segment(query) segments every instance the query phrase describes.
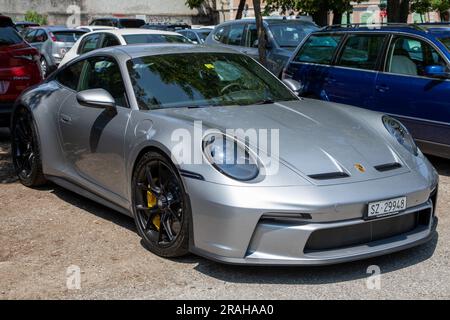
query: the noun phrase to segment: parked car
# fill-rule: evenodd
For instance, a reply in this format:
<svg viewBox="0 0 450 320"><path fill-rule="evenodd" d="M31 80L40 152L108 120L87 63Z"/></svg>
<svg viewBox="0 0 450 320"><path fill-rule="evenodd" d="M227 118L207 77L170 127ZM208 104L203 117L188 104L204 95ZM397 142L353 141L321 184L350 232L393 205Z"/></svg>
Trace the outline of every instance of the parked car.
<svg viewBox="0 0 450 320"><path fill-rule="evenodd" d="M185 29L189 29L192 27L187 24L183 23L148 23L144 25L140 28L156 30L169 31L177 31Z"/></svg>
<svg viewBox="0 0 450 320"><path fill-rule="evenodd" d="M235 51L195 45L167 44L119 46L101 49L82 55L54 73L43 83L18 98L12 120L12 152L14 168L21 182L28 187L42 185L48 180L133 217L145 247L162 257L177 257L191 252L222 262L239 264L294 265L323 265L372 257L412 247L435 238L438 174L417 147L400 122L388 116L363 109L309 99L300 99L284 84L252 58ZM279 129L270 138L267 127ZM285 83L294 88L290 80Z"/></svg>
<svg viewBox="0 0 450 320"><path fill-rule="evenodd" d="M204 43L207 37L211 32L213 30L209 29L197 28L199 29L185 29L177 31L177 32L181 34L193 42L193 43L202 44Z"/></svg>
<svg viewBox="0 0 450 320"><path fill-rule="evenodd" d="M81 37L77 42L66 54L59 66L63 66L68 62L80 55L84 54L96 49L120 45L157 43L190 43L190 41L182 35L174 32L155 30L131 29L119 29L115 30L106 30L91 32Z"/></svg>
<svg viewBox="0 0 450 320"><path fill-rule="evenodd" d="M400 119L410 131L424 152L450 159L450 31L445 29L430 29L415 25L396 26L384 26L374 29L361 26L356 28L329 27L310 35L299 47L289 62L284 76L302 82L304 96L352 105L387 113Z"/></svg>
<svg viewBox="0 0 450 320"><path fill-rule="evenodd" d="M129 18L122 18L108 17L106 18L97 18L93 20L90 24L90 26L106 26L115 27L120 29L127 28L139 28L145 25L145 21L141 19Z"/></svg>
<svg viewBox="0 0 450 320"><path fill-rule="evenodd" d="M267 35L267 55L268 67L276 76L281 77L282 71L286 63L299 43L310 33L319 29L314 23L302 20L288 19L269 19L264 19L264 24ZM215 46L231 48L254 58L258 60L258 38L257 34L256 23L254 19L245 19L226 22L217 26L206 39L205 44Z"/></svg>
<svg viewBox="0 0 450 320"><path fill-rule="evenodd" d="M10 17L6 16L0 14L0 27L11 27L16 28L15 25Z"/></svg>
<svg viewBox="0 0 450 320"><path fill-rule="evenodd" d="M14 102L19 95L27 88L38 83L42 80L40 70L40 55L38 51L25 42L15 29L11 26L0 27L0 127L10 126L10 116Z"/></svg>
<svg viewBox="0 0 450 320"><path fill-rule="evenodd" d="M76 27L77 30L81 30L86 32L90 32L104 30L112 30L117 29L119 28L108 26L80 26Z"/></svg>
<svg viewBox="0 0 450 320"><path fill-rule="evenodd" d="M24 39L34 47L40 51L41 55L41 70L44 78L50 73L57 68L67 52L71 49L74 44L82 35L86 33L85 31L73 29L69 29L61 26L47 26L45 27L36 27L29 28L24 37Z"/></svg>
<svg viewBox="0 0 450 320"><path fill-rule="evenodd" d="M20 22L15 22L15 26L18 32L23 36L24 36L29 27L39 27L40 25L40 24L32 22L24 21L18 21Z"/></svg>

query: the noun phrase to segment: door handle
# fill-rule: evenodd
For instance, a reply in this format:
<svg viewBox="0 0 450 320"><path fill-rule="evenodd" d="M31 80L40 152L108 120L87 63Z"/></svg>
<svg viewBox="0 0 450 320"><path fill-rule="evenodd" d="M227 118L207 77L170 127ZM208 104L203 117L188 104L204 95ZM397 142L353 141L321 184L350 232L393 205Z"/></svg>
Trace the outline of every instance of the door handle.
<svg viewBox="0 0 450 320"><path fill-rule="evenodd" d="M65 123L69 123L73 120L72 119L71 117L67 115L61 114L60 118L61 122Z"/></svg>
<svg viewBox="0 0 450 320"><path fill-rule="evenodd" d="M388 91L390 88L386 85L376 85L375 89L380 92L382 93Z"/></svg>

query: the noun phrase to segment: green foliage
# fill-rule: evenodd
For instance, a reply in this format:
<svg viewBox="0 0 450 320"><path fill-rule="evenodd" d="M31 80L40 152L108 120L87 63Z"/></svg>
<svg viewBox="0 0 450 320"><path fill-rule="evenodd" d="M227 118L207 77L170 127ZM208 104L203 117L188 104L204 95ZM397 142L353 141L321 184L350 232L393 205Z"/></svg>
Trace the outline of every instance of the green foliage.
<svg viewBox="0 0 450 320"><path fill-rule="evenodd" d="M47 23L47 17L38 13L35 11L30 10L25 13L25 21L41 24L39 25L46 25Z"/></svg>
<svg viewBox="0 0 450 320"><path fill-rule="evenodd" d="M450 9L450 0L412 0L411 3L411 12L415 12L420 14L424 14L428 12L434 11L443 12L449 9Z"/></svg>

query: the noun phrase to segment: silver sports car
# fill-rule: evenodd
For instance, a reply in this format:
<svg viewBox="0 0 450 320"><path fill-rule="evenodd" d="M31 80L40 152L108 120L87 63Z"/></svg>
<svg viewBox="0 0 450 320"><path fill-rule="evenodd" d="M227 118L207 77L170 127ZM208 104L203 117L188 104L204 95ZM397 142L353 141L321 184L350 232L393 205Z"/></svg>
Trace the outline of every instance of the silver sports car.
<svg viewBox="0 0 450 320"><path fill-rule="evenodd" d="M294 91L299 85L292 81L281 82L253 59L233 51L188 45L137 45L102 49L79 57L60 69L40 85L25 92L16 102L11 124L13 159L18 176L24 185L32 187L50 181L133 217L143 241L150 251L164 257L180 256L190 252L226 263L284 265L318 265L336 263L381 255L418 245L432 238L436 224L435 209L439 176L416 145L403 125L390 117L362 109L320 101L298 98Z"/></svg>

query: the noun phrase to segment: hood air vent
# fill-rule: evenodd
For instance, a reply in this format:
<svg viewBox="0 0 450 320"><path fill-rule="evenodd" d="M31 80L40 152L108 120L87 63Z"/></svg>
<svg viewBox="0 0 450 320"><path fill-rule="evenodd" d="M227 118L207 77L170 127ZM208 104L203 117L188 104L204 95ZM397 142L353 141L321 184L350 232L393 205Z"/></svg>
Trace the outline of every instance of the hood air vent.
<svg viewBox="0 0 450 320"><path fill-rule="evenodd" d="M403 166L399 163L395 162L396 163L391 163L379 165L374 167L377 171L382 172L384 172L394 170L402 167Z"/></svg>
<svg viewBox="0 0 450 320"><path fill-rule="evenodd" d="M345 178L350 177L350 175L344 172L332 172L328 173L324 173L320 174L309 175L310 178L317 180L329 180L334 179Z"/></svg>

